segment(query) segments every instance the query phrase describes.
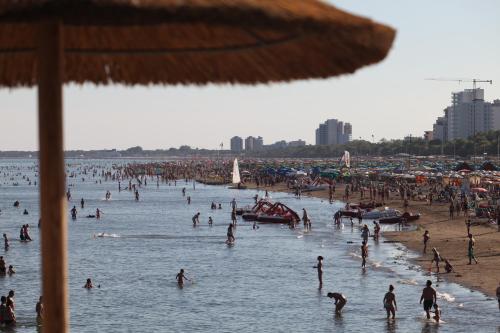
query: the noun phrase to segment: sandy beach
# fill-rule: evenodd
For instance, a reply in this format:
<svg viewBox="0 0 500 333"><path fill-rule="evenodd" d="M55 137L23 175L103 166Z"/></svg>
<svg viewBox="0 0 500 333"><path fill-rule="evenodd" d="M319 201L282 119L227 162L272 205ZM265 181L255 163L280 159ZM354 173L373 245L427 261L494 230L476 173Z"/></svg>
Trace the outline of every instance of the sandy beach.
<svg viewBox="0 0 500 333"><path fill-rule="evenodd" d="M442 257L448 259L454 268L453 272L448 274L444 272L444 265L441 265L441 276L445 279L482 292L489 296L496 297L496 291L500 278L500 266L498 262L500 255L500 234L495 226L472 226L471 230L476 242L475 255L480 263L468 265L467 248L467 229L463 215L449 220L448 204L442 203L435 203L431 206L425 201L413 201L409 202L409 211L413 213L421 213L420 219L416 221L417 229L413 231L393 232L386 232L382 235L389 240L399 242L421 255L415 260L425 271L429 270L432 258L431 248L435 247L440 253ZM396 194L391 194L391 198L385 202L386 206L404 211L403 203ZM260 187L260 189L271 191L290 192L285 184L277 184L271 187ZM303 195L316 197L328 200L328 190L309 192ZM422 253L423 245L423 234L426 229L430 232L430 238L426 255ZM344 184L337 184L334 199L343 202ZM359 192L351 195L349 201L353 203L360 202ZM255 183L249 183L247 188L256 188ZM433 272L435 272L435 265L433 265Z"/></svg>

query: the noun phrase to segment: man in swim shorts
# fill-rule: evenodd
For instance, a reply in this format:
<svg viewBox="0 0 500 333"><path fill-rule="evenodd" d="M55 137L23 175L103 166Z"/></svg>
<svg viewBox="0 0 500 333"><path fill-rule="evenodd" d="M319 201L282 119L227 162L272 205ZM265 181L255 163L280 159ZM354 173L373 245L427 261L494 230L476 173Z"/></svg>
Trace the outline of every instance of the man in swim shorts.
<svg viewBox="0 0 500 333"><path fill-rule="evenodd" d="M430 319L430 310L431 310L434 303L436 303L436 291L435 289L431 287L432 283L429 279L428 281L427 279L426 286L423 290L420 300L421 305L423 300L423 306L426 313L427 319Z"/></svg>

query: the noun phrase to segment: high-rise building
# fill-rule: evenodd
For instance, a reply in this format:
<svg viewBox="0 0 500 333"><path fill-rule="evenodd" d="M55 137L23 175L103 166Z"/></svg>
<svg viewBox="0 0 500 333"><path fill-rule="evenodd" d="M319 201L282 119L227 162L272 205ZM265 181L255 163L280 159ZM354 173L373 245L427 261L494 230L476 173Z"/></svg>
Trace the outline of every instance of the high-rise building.
<svg viewBox="0 0 500 333"><path fill-rule="evenodd" d="M264 144L263 142L263 138L260 136L255 139L254 140L254 150L260 150L262 149Z"/></svg>
<svg viewBox="0 0 500 333"><path fill-rule="evenodd" d="M349 123L344 123L335 119L328 119L316 129L316 145L333 145L344 144L351 141L352 135L352 125Z"/></svg>
<svg viewBox="0 0 500 333"><path fill-rule="evenodd" d="M252 136L250 136L245 139L245 150L248 151L260 150L262 149L264 145L263 138L260 136L256 138Z"/></svg>
<svg viewBox="0 0 500 333"><path fill-rule="evenodd" d="M235 136L230 139L230 143L231 151L235 152L239 152L243 151L243 140L242 138L238 136Z"/></svg>
<svg viewBox="0 0 500 333"><path fill-rule="evenodd" d="M344 133L346 141L348 142L352 140L352 125L349 123L345 123L344 128Z"/></svg>
<svg viewBox="0 0 500 333"><path fill-rule="evenodd" d="M500 101L496 100L492 103L484 101L484 90L480 88L475 89L466 89L463 91L452 93L452 98L451 105L445 109L445 113L444 117L439 117L433 127L433 135L434 139L440 139L444 141L470 137L478 133L487 131L500 129Z"/></svg>
<svg viewBox="0 0 500 333"><path fill-rule="evenodd" d="M438 139L442 141L447 141L447 134L448 130L447 121L447 115L448 109L449 108L445 109L445 116L441 117L438 117L434 125L433 126L433 139Z"/></svg>
<svg viewBox="0 0 500 333"><path fill-rule="evenodd" d="M253 151L254 149L254 142L255 138L252 136L250 136L245 139L245 150L248 151Z"/></svg>

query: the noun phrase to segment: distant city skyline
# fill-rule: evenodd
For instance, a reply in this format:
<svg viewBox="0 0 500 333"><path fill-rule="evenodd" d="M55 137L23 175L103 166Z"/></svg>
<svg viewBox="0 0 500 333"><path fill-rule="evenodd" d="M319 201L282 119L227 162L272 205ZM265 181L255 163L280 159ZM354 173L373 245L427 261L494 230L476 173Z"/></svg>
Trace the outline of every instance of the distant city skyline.
<svg viewBox="0 0 500 333"><path fill-rule="evenodd" d="M346 75L336 79L303 81L290 84L261 85L256 87L236 86L161 86L139 87L110 86L97 88L91 84L66 86L64 92L65 116L65 149L124 149L138 145L146 149L161 149L186 145L200 148L217 149L222 141L229 149L229 139L237 133L244 138L259 133L268 143L301 139L309 143L315 143L315 130L320 122L333 117L348 120L354 129L353 139L374 140L400 138L410 134L421 137L426 130L431 130L436 118L443 115L443 110L449 103L451 93L472 88L470 83L425 81L430 77L491 79L494 85L478 85L485 90L485 100L491 101L500 97L500 71L496 54L500 54L500 46L497 42L497 34L500 29L500 1L486 0L479 2L455 0L407 2L389 1L338 0L329 2L341 8L390 25L397 29L397 37L387 59L379 64L361 69L353 75ZM0 89L0 150L38 150L36 95L35 89Z"/></svg>

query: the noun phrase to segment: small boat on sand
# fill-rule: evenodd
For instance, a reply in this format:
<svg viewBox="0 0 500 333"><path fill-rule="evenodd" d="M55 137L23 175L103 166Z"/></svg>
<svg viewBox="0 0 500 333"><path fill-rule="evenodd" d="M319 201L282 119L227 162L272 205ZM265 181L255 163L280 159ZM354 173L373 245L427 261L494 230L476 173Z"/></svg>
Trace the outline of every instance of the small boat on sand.
<svg viewBox="0 0 500 333"><path fill-rule="evenodd" d="M413 214L406 212L401 215L392 217L380 218L379 221L380 224L392 224L409 222L414 221L419 219L420 215L421 214Z"/></svg>

